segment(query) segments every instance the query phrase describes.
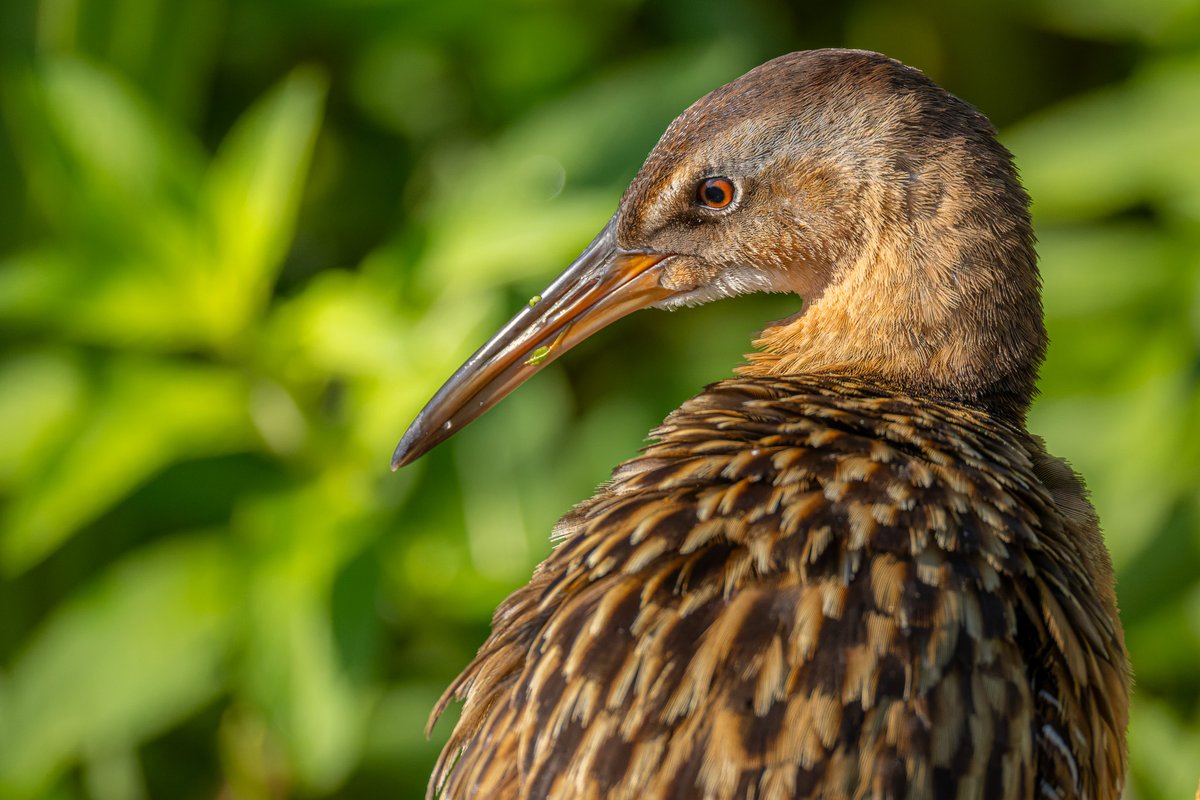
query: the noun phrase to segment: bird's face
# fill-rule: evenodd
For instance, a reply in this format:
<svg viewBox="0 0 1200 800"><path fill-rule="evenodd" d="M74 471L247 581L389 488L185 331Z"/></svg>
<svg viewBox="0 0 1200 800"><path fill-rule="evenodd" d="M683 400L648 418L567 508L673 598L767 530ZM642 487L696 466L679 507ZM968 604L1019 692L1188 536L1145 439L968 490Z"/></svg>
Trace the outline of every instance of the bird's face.
<svg viewBox="0 0 1200 800"><path fill-rule="evenodd" d="M698 100L669 126L622 198L616 214L578 258L461 367L418 415L395 451L393 468L409 463L475 419L536 372L597 330L636 310L649 307L672 308L750 292L794 292L811 304L892 224L881 209L911 206L916 191L929 192L931 178L920 167L942 140L980 135L990 140L990 126L972 111L921 119L946 94L914 70L880 56L849 51L816 51L778 58ZM904 135L905 148L897 150L897 138Z"/></svg>
<svg viewBox="0 0 1200 800"><path fill-rule="evenodd" d="M652 153L627 192L615 218L617 247L666 256L656 269L659 285L671 293L654 305L671 308L752 292L792 292L808 299L820 292L850 247L861 238L848 201L855 191L856 177L841 161L810 150L796 132L796 119L762 115L749 120L725 120L725 127L711 132L698 147L678 151L667 137Z"/></svg>
<svg viewBox="0 0 1200 800"><path fill-rule="evenodd" d="M716 143L680 159L660 142L610 221L577 259L460 368L420 414L396 450L393 467L408 463L483 413L529 377L599 329L636 310L649 307L672 308L755 291L794 291L802 295L819 285L826 270L810 232L798 221L794 193L778 191L788 163L778 156L754 157L754 140L732 138L739 146L722 148Z"/></svg>

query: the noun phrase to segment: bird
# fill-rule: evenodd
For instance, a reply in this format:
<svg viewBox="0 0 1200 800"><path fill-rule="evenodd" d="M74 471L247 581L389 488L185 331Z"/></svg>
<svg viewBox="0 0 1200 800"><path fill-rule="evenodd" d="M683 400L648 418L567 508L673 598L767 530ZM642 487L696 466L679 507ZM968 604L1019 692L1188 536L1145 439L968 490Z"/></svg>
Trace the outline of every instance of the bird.
<svg viewBox="0 0 1200 800"><path fill-rule="evenodd" d="M786 292L799 297L799 312L764 326L745 362L670 413L641 451L556 524L551 553L495 611L490 636L434 709L429 726L456 700L463 710L430 777L430 798L1044 798L1119 798L1125 778L1130 669L1118 612L1112 563L1082 479L1025 426L1047 344L1028 196L989 119L914 68L874 52L826 48L779 56L701 98L671 122L624 193L612 218L572 264L459 368L414 420L394 453L393 469L409 463L465 426L585 337L639 308L671 309L751 292Z"/></svg>

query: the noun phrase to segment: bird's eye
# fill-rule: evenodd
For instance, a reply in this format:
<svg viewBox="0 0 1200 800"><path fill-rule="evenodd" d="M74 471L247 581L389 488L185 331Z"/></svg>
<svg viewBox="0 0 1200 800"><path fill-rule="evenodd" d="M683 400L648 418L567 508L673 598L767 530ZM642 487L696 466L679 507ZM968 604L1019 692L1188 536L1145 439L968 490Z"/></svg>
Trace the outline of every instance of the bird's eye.
<svg viewBox="0 0 1200 800"><path fill-rule="evenodd" d="M726 177L711 177L700 182L697 188L696 200L700 205L714 209L722 209L728 206L733 200L735 189L733 183Z"/></svg>

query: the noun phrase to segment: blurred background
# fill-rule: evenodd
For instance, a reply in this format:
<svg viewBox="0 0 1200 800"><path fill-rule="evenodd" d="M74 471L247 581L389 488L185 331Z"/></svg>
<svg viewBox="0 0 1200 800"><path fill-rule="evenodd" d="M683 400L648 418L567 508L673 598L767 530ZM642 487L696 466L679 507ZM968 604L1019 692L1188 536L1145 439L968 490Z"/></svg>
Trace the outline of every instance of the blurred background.
<svg viewBox="0 0 1200 800"><path fill-rule="evenodd" d="M0 10L0 798L417 798L451 719L424 738L426 713L485 637L492 608L548 553L551 524L639 447L647 430L702 385L728 375L762 322L794 311L794 298L747 298L675 313L642 312L587 342L451 442L397 475L386 469L393 446L414 414L452 369L591 240L666 123L696 97L776 54L818 46L876 48L919 67L997 122L1034 198L1052 343L1030 427L1087 476L1119 574L1121 605L1137 676L1131 732L1131 799L1192 797L1200 761L1200 0L991 0L860 0L844 3L493 0L479 3L342 0L5 0Z"/></svg>

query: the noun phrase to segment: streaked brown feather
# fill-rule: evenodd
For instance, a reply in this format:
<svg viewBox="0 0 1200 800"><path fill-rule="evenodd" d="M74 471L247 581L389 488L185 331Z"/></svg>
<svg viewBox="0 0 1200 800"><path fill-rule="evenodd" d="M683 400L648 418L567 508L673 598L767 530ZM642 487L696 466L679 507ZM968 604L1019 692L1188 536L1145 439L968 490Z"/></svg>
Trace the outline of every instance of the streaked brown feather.
<svg viewBox="0 0 1200 800"><path fill-rule="evenodd" d="M714 385L668 417L642 455L616 468L612 481L559 522L554 552L496 612L492 635L435 709L434 720L453 697L465 702L464 711L430 781L430 796L509 798L1073 797L1108 798L1124 770L1127 665L1105 554L1079 480L1024 431L973 408L906 395L874 383L827 375L727 380Z"/></svg>

